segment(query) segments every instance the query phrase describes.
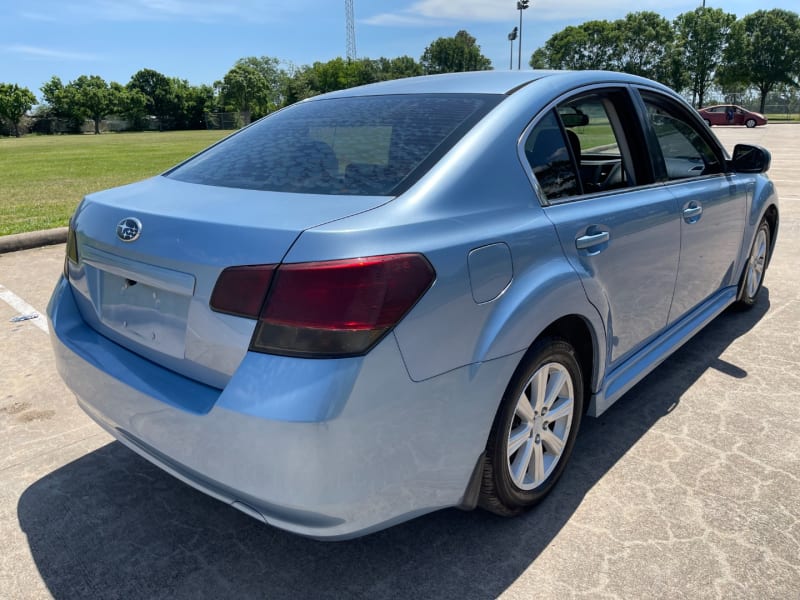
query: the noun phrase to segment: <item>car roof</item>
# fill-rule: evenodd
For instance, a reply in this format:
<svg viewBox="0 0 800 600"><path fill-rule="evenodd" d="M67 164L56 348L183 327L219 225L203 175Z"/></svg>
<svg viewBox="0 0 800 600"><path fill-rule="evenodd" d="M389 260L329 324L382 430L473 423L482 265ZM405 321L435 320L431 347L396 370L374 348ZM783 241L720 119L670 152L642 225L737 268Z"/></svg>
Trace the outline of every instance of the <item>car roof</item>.
<svg viewBox="0 0 800 600"><path fill-rule="evenodd" d="M546 80L569 87L601 82L618 83L637 83L660 87L661 85L647 79L623 73L607 71L566 71L544 70L508 71L493 70L485 71L441 74L406 78L370 84L338 91L314 97L313 99L326 99L340 97L395 94L447 93L466 94L509 94L533 82Z"/></svg>

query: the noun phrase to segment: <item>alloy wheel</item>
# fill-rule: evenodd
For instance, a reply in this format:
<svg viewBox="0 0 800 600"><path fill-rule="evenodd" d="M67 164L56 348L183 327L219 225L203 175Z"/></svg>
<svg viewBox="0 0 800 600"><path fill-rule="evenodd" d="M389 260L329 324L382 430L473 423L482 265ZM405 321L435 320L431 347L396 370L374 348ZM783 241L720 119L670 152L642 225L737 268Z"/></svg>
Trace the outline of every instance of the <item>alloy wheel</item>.
<svg viewBox="0 0 800 600"><path fill-rule="evenodd" d="M550 476L564 453L573 419L574 405L573 382L565 366L552 361L540 367L528 381L518 399L508 433L507 444L507 466L512 480L517 487L523 490L530 490L539 486Z"/></svg>

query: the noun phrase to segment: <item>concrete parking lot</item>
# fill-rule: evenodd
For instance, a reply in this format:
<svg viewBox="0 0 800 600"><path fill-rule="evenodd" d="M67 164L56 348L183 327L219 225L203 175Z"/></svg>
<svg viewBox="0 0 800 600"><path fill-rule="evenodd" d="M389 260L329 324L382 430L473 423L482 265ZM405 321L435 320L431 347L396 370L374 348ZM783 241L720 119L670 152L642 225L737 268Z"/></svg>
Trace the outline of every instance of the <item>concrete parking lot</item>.
<svg viewBox="0 0 800 600"><path fill-rule="evenodd" d="M779 240L760 300L752 312L724 314L599 418L584 421L571 464L556 490L537 508L517 519L504 519L479 511L444 510L357 540L338 543L316 542L267 527L173 479L117 443L84 415L56 374L44 319L11 322L18 315L44 310L63 261L64 245L0 255L0 568L0 598L483 598L800 598L800 272L797 265L800 254L800 125L771 125L765 128L714 128L729 150L738 141L760 143L773 151L772 175L782 199Z"/></svg>

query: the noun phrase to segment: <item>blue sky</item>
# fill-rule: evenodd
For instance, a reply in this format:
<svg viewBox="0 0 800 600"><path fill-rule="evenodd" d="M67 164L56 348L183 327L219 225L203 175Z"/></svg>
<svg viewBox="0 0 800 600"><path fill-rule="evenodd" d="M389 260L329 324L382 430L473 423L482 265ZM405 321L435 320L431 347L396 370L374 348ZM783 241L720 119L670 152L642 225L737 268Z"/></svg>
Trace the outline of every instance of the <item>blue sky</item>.
<svg viewBox="0 0 800 600"><path fill-rule="evenodd" d="M0 0L4 24L0 45L0 82L19 83L41 97L39 87L56 74L66 83L82 74L95 74L125 84L139 68L152 68L167 75L188 79L192 84L209 83L221 78L239 57L270 55L297 66L345 55L344 0L290 1L220 0L39 0L25 3ZM506 35L519 22L515 0L355 0L357 53L359 57L393 57L407 54L418 60L427 44L441 36L451 36L461 28L471 33L496 68L509 68L509 45ZM595 18L617 19L634 10L652 10L670 18L701 5L702 1L670 0L550 0L546 2L533 0L523 20L523 66L534 49L562 27ZM708 0L707 6L720 7L741 17L757 8L753 2ZM797 0L772 0L769 7L797 10Z"/></svg>

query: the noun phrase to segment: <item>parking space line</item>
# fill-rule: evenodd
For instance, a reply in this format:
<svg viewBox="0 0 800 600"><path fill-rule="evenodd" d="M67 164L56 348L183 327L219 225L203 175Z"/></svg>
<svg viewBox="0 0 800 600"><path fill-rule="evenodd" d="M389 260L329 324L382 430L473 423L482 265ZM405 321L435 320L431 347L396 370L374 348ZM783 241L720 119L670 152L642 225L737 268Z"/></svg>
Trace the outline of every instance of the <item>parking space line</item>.
<svg viewBox="0 0 800 600"><path fill-rule="evenodd" d="M7 288L0 283L0 300L2 300L22 315L31 315L35 313L38 316L26 320L47 334L49 334L49 328L46 320L41 313Z"/></svg>

